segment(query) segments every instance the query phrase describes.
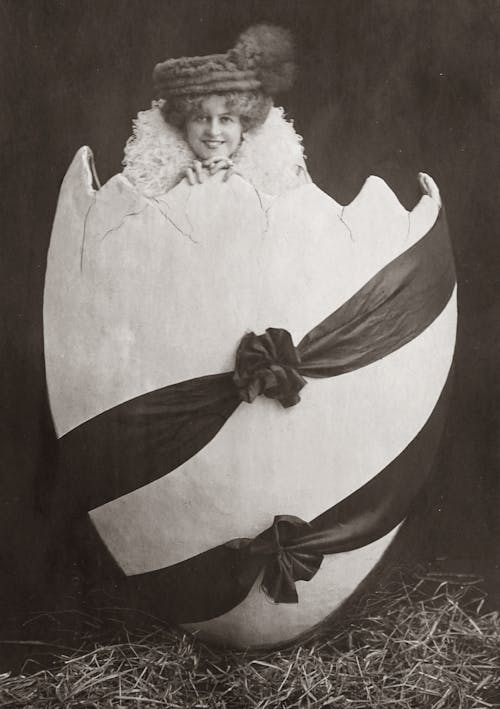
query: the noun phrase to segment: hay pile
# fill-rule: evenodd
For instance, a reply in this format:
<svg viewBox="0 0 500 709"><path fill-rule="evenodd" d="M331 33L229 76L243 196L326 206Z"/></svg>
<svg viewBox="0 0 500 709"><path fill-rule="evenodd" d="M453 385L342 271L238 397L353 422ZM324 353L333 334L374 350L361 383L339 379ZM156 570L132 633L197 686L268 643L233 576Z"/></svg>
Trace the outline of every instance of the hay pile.
<svg viewBox="0 0 500 709"><path fill-rule="evenodd" d="M121 620L111 615L104 621L88 620L96 635L112 625L116 630L113 642L96 642L89 630L79 651L61 656L57 667L30 675L0 676L0 707L31 709L155 709L162 707L185 709L272 709L312 708L364 709L368 707L450 709L477 709L500 706L500 621L497 612L485 612L485 598L478 581L467 577L446 578L416 571L393 577L350 609L341 626L324 629L320 638L285 650L250 654L211 649L192 639L158 625L154 628L127 630Z"/></svg>

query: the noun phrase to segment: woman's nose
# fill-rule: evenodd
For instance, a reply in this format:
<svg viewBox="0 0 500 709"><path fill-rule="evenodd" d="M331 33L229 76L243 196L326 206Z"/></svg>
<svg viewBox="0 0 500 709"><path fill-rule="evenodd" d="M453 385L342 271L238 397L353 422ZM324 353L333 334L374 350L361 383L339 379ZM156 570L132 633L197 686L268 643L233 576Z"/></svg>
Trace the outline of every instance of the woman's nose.
<svg viewBox="0 0 500 709"><path fill-rule="evenodd" d="M219 119L215 117L210 120L207 126L207 131L210 136L215 136L219 135L221 126Z"/></svg>

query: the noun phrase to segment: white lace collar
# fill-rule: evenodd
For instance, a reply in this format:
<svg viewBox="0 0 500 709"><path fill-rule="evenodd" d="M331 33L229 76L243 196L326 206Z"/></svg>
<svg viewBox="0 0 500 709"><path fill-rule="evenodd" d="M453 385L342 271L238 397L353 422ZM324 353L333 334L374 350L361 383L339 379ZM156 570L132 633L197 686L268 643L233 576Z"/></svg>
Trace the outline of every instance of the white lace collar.
<svg viewBox="0 0 500 709"><path fill-rule="evenodd" d="M185 169L195 157L180 130L166 123L160 111L161 102L153 102L151 109L140 112L134 122L134 132L127 142L124 153L123 174L140 191L148 197L157 197L174 187L180 180ZM300 185L304 178L298 174L298 166L304 166L302 139L295 131L292 123L285 119L283 108L273 107L263 125L246 133L240 147L234 156L235 170L258 190L274 196Z"/></svg>

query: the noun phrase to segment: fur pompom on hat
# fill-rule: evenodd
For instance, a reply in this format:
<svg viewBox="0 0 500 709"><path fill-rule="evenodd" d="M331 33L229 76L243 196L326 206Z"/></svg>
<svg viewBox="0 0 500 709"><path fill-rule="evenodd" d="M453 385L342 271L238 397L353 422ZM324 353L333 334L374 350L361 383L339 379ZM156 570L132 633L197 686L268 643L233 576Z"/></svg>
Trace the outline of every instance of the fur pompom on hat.
<svg viewBox="0 0 500 709"><path fill-rule="evenodd" d="M228 53L238 66L255 70L261 83L261 90L268 95L272 95L288 90L292 86L295 72L294 53L294 46L291 33L287 30L280 27L262 24L251 27L240 35L234 49Z"/></svg>
<svg viewBox="0 0 500 709"><path fill-rule="evenodd" d="M295 71L293 42L290 32L280 27L264 24L252 26L241 34L234 48L223 54L217 54L200 57L186 57L175 59L169 59L156 65L153 75L154 84L160 98L167 100L177 96L199 96L213 93L259 91L270 96L288 89L292 86Z"/></svg>

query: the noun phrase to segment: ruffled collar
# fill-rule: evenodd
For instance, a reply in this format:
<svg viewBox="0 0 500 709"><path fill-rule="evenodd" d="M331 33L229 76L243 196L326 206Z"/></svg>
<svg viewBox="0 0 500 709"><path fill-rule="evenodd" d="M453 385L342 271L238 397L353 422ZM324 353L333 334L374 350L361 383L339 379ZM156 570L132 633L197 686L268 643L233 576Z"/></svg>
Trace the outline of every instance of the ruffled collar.
<svg viewBox="0 0 500 709"><path fill-rule="evenodd" d="M123 174L139 191L149 197L157 197L171 189L180 181L186 168L195 157L180 130L166 123L160 111L161 101L154 101L151 109L140 112L134 122L134 130L125 147L123 165ZM285 119L283 108L273 107L263 125L244 134L242 144L233 158L235 170L258 190L276 196L303 183L303 176L298 174L305 165L301 138L295 131L292 123Z"/></svg>

